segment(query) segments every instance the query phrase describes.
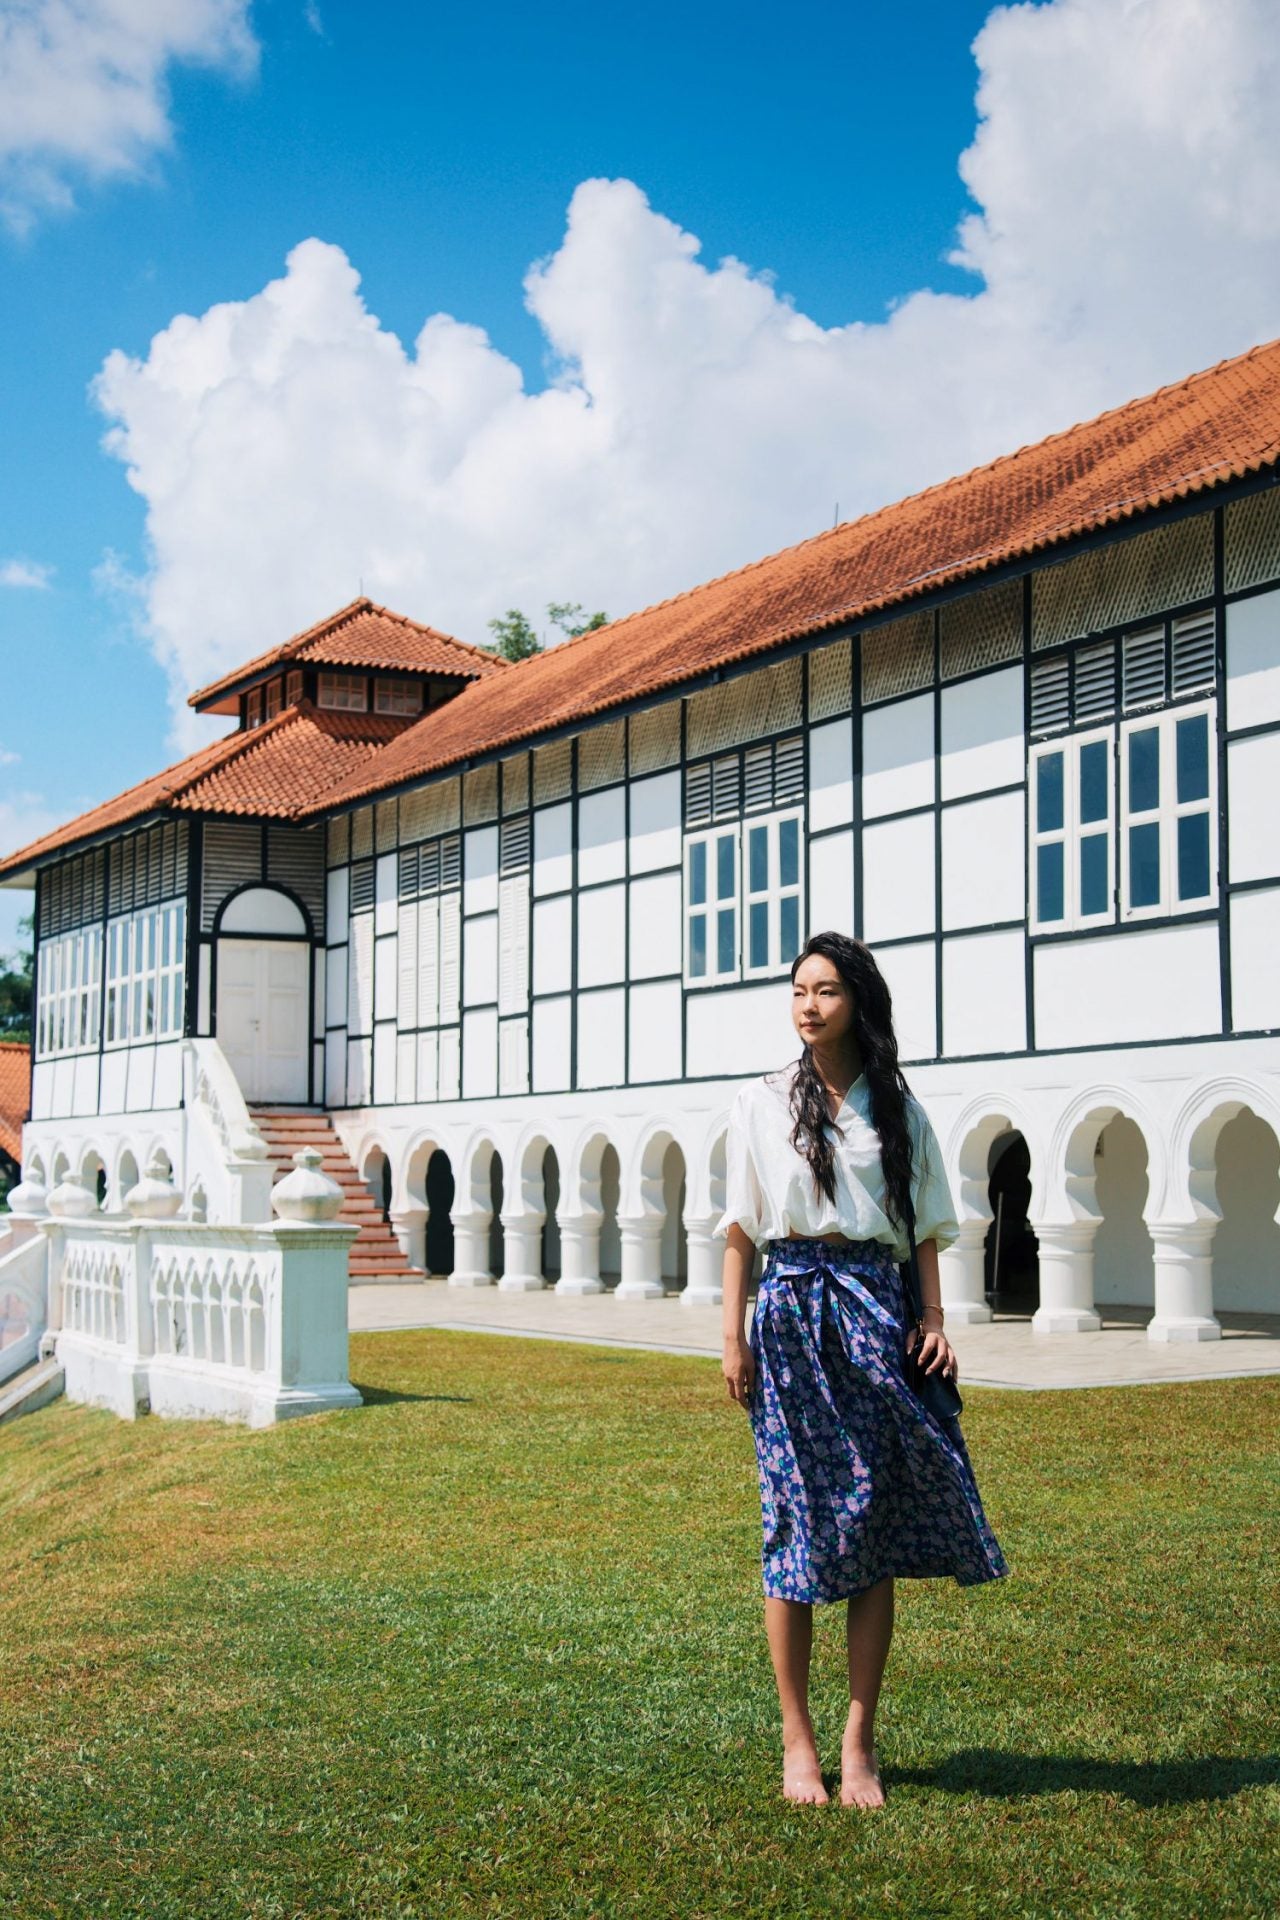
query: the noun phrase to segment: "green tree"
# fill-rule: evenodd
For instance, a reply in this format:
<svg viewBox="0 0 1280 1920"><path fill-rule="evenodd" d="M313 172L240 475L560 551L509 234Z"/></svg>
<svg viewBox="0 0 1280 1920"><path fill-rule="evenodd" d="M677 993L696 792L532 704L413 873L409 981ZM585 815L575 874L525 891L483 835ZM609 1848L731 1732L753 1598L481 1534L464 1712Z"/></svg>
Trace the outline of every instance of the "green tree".
<svg viewBox="0 0 1280 1920"><path fill-rule="evenodd" d="M19 950L0 958L0 1038L13 1041L31 1042L32 1027L33 949L29 944ZM30 940L33 932L33 921L30 915L18 922L17 930L20 937Z"/></svg>
<svg viewBox="0 0 1280 1920"><path fill-rule="evenodd" d="M497 650L507 660L520 661L544 650L544 645L527 616L520 609L509 609L505 615L489 620L488 625L495 638ZM608 615L600 610L587 617L580 603L553 603L547 605L547 618L566 637L574 638L608 624Z"/></svg>

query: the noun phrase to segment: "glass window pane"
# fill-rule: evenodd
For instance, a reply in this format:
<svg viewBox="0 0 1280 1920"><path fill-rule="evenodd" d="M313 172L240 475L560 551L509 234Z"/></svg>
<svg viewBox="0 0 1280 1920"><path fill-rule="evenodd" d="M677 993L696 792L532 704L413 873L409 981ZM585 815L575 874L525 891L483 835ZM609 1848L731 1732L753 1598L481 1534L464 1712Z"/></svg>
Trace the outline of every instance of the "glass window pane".
<svg viewBox="0 0 1280 1920"><path fill-rule="evenodd" d="M782 887L796 886L799 881L799 821L793 818L782 821L779 827L779 882Z"/></svg>
<svg viewBox="0 0 1280 1920"><path fill-rule="evenodd" d="M733 835L722 835L716 841L717 899L722 900L732 900L736 896L735 845Z"/></svg>
<svg viewBox="0 0 1280 1920"><path fill-rule="evenodd" d="M1036 789L1036 813L1037 831L1042 833L1061 829L1064 823L1063 774L1063 754L1058 752L1041 756L1037 762Z"/></svg>
<svg viewBox="0 0 1280 1920"><path fill-rule="evenodd" d="M799 895L792 894L784 897L780 904L780 949L779 958L782 963L789 965L800 948L799 915Z"/></svg>
<svg viewBox="0 0 1280 1920"><path fill-rule="evenodd" d="M1158 821L1133 827L1129 831L1129 879L1130 905L1135 908L1158 905L1160 898L1160 827Z"/></svg>
<svg viewBox="0 0 1280 1920"><path fill-rule="evenodd" d="M1130 733L1128 740L1129 762L1129 807L1132 812L1139 813L1155 809L1159 803L1160 786L1159 777L1159 731L1155 728L1143 728Z"/></svg>
<svg viewBox="0 0 1280 1920"><path fill-rule="evenodd" d="M1182 803L1209 798L1208 716L1203 713L1178 721L1176 729L1176 760L1177 800Z"/></svg>
<svg viewBox="0 0 1280 1920"><path fill-rule="evenodd" d="M705 914L697 914L690 917L690 959L689 968L691 978L705 977L707 970L707 922Z"/></svg>
<svg viewBox="0 0 1280 1920"><path fill-rule="evenodd" d="M707 850L705 842L699 842L691 846L689 852L689 905L698 906L706 903L707 864Z"/></svg>
<svg viewBox="0 0 1280 1920"><path fill-rule="evenodd" d="M768 934L768 901L758 901L751 904L749 916L749 965L754 968L767 966L769 961Z"/></svg>
<svg viewBox="0 0 1280 1920"><path fill-rule="evenodd" d="M1080 913L1084 916L1105 913L1109 907L1108 888L1108 837L1104 834L1090 834L1080 840Z"/></svg>
<svg viewBox="0 0 1280 1920"><path fill-rule="evenodd" d="M1106 741L1087 742L1080 750L1079 820L1082 825L1106 820L1108 816L1109 748Z"/></svg>
<svg viewBox="0 0 1280 1920"><path fill-rule="evenodd" d="M717 911L717 972L721 974L733 972L736 961L736 914L733 907Z"/></svg>
<svg viewBox="0 0 1280 1920"><path fill-rule="evenodd" d="M1062 842L1042 844L1037 849L1037 916L1039 921L1052 923L1064 919L1064 851Z"/></svg>
<svg viewBox="0 0 1280 1920"><path fill-rule="evenodd" d="M748 839L749 855L749 888L752 893L765 892L768 887L768 829L762 825L750 828Z"/></svg>
<svg viewBox="0 0 1280 1920"><path fill-rule="evenodd" d="M1181 817L1177 822L1178 878L1178 894L1181 901L1204 899L1210 892L1209 832L1209 817L1206 812Z"/></svg>

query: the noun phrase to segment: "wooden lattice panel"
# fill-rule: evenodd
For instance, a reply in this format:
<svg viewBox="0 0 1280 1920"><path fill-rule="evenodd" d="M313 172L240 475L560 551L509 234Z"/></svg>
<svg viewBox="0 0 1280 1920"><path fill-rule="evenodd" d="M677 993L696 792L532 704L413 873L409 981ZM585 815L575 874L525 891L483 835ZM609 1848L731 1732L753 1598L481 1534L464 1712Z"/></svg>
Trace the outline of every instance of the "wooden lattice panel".
<svg viewBox="0 0 1280 1920"><path fill-rule="evenodd" d="M529 803L529 757L527 753L521 753L502 762L502 810L505 815L527 810Z"/></svg>
<svg viewBox="0 0 1280 1920"><path fill-rule="evenodd" d="M596 788L621 780L625 773L625 721L620 720L592 728L580 737L578 753L578 782L580 791Z"/></svg>
<svg viewBox="0 0 1280 1920"><path fill-rule="evenodd" d="M498 814L498 770L496 764L488 764L468 771L463 777L463 821L469 825L495 820Z"/></svg>
<svg viewBox="0 0 1280 1920"><path fill-rule="evenodd" d="M372 808L364 807L353 813L351 821L351 856L353 860L368 857L373 851L373 825Z"/></svg>
<svg viewBox="0 0 1280 1920"><path fill-rule="evenodd" d="M329 820L327 830L327 864L331 867L342 865L348 861L350 850L350 816L342 815Z"/></svg>
<svg viewBox="0 0 1280 1920"><path fill-rule="evenodd" d="M434 836L457 827L460 819L460 781L455 777L418 790L402 797L400 804L400 831L402 843L410 843Z"/></svg>
<svg viewBox="0 0 1280 1920"><path fill-rule="evenodd" d="M630 772L634 775L649 773L677 764L680 756L680 710L678 701L669 703L634 715L630 721Z"/></svg>
<svg viewBox="0 0 1280 1920"><path fill-rule="evenodd" d="M687 704L687 753L691 758L802 724L802 662L796 658L756 672L742 675L691 697Z"/></svg>
<svg viewBox="0 0 1280 1920"><path fill-rule="evenodd" d="M1229 505L1225 511L1224 544L1225 591L1234 592L1280 578L1280 491L1280 487Z"/></svg>
<svg viewBox="0 0 1280 1920"><path fill-rule="evenodd" d="M395 799L377 802L375 813L375 826L377 851L382 852L394 850L397 844L398 806Z"/></svg>
<svg viewBox="0 0 1280 1920"><path fill-rule="evenodd" d="M539 804L564 798L571 792L572 742L565 740L534 750L534 802Z"/></svg>
<svg viewBox="0 0 1280 1920"><path fill-rule="evenodd" d="M944 606L940 612L940 676L946 680L1021 657L1023 638L1023 580L1014 579L977 593L969 594Z"/></svg>
<svg viewBox="0 0 1280 1920"><path fill-rule="evenodd" d="M809 715L811 722L842 715L850 711L852 703L852 642L846 638L820 647L809 655Z"/></svg>
<svg viewBox="0 0 1280 1920"><path fill-rule="evenodd" d="M864 705L930 686L933 680L933 615L930 609L922 609L885 625L865 632L862 637L862 699Z"/></svg>
<svg viewBox="0 0 1280 1920"><path fill-rule="evenodd" d="M1097 548L1033 575L1032 594L1033 646L1035 650L1138 620L1210 595L1213 590L1213 515L1206 513L1108 546Z"/></svg>

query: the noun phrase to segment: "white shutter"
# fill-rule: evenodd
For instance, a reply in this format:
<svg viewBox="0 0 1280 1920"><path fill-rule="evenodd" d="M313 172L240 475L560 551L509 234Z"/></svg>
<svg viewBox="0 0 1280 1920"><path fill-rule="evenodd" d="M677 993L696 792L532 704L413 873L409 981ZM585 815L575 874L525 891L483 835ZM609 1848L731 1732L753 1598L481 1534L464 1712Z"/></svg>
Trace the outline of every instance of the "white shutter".
<svg viewBox="0 0 1280 1920"><path fill-rule="evenodd" d="M374 941L372 915L362 914L352 918L349 957L348 1029L353 1034L370 1034L372 1027L373 995L373 957Z"/></svg>
<svg viewBox="0 0 1280 1920"><path fill-rule="evenodd" d="M499 1013L521 1012L527 1007L529 955L529 906L528 875L520 874L501 881L499 892Z"/></svg>
<svg viewBox="0 0 1280 1920"><path fill-rule="evenodd" d="M418 1098L416 1082L417 1037L413 1033L397 1035L396 1098L399 1103L409 1103Z"/></svg>
<svg viewBox="0 0 1280 1920"><path fill-rule="evenodd" d="M460 1035L457 1026L440 1030L438 1059L439 1065L438 1098L442 1100L450 1100L459 1098L460 1060Z"/></svg>
<svg viewBox="0 0 1280 1920"><path fill-rule="evenodd" d="M439 1018L439 935L440 901L433 897L418 902L417 959L418 976L417 984L418 1026L433 1027Z"/></svg>
<svg viewBox="0 0 1280 1920"><path fill-rule="evenodd" d="M421 1101L436 1100L438 1092L438 1034L434 1031L417 1035L418 1055L418 1070L417 1099Z"/></svg>
<svg viewBox="0 0 1280 1920"><path fill-rule="evenodd" d="M397 1025L401 1033L410 1032L420 1024L417 1011L418 997L418 915L416 905L411 902L399 906L397 932Z"/></svg>
<svg viewBox="0 0 1280 1920"><path fill-rule="evenodd" d="M442 1025L458 1020L460 1007L460 901L457 893L442 897L439 904L440 916L439 980L440 986L440 1018Z"/></svg>
<svg viewBox="0 0 1280 1920"><path fill-rule="evenodd" d="M527 1017L501 1022L499 1030L499 1093L503 1095L523 1094L529 1091L529 1042Z"/></svg>

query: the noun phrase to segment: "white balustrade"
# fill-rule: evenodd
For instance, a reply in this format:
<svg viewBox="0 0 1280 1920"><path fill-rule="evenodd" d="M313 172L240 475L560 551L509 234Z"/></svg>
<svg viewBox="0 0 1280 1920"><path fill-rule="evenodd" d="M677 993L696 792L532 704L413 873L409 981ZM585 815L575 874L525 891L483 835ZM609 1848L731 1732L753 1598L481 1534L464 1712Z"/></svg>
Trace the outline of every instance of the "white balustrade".
<svg viewBox="0 0 1280 1920"><path fill-rule="evenodd" d="M186 1130L186 1182L190 1190L199 1184L209 1198L209 1211L215 1219L244 1223L271 1219L272 1168L267 1144L254 1122L231 1067L216 1040L198 1037L184 1042L183 1063Z"/></svg>
<svg viewBox="0 0 1280 1920"><path fill-rule="evenodd" d="M37 1232L8 1249L0 1259L0 1382L9 1380L37 1359L40 1339L48 1323L48 1248L45 1238Z"/></svg>

